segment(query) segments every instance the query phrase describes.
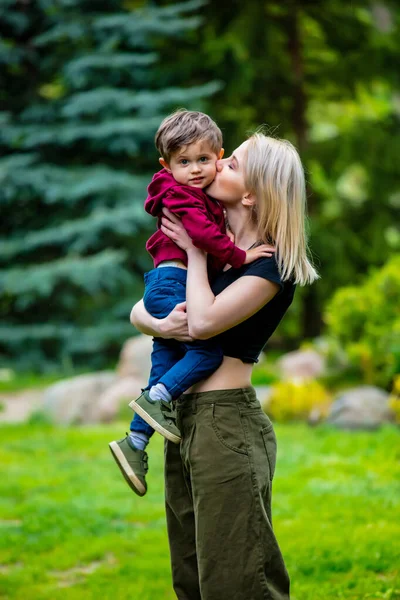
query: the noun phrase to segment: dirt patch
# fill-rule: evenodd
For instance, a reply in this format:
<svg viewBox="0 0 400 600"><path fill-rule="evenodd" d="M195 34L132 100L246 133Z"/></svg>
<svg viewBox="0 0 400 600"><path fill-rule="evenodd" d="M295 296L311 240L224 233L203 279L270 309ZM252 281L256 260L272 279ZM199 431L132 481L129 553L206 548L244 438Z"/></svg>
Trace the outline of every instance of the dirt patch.
<svg viewBox="0 0 400 600"><path fill-rule="evenodd" d="M23 564L21 563L14 563L10 564L6 564L8 565L0 564L0 574L2 575L6 575L13 571L14 570L19 569L23 567Z"/></svg>
<svg viewBox="0 0 400 600"><path fill-rule="evenodd" d="M18 527L22 525L22 520L14 519L0 519L0 527Z"/></svg>
<svg viewBox="0 0 400 600"><path fill-rule="evenodd" d="M57 586L62 588L65 587L71 587L83 582L86 576L90 575L103 565L113 565L117 562L115 558L112 554L108 554L101 560L92 562L85 565L79 565L63 571L54 570L49 572L49 575L57 579Z"/></svg>

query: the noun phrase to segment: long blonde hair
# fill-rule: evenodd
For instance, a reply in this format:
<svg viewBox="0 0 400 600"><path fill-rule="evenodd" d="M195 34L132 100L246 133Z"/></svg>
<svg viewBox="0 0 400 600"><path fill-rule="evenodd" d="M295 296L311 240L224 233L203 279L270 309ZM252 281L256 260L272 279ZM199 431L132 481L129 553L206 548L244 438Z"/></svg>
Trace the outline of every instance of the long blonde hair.
<svg viewBox="0 0 400 600"><path fill-rule="evenodd" d="M304 286L320 277L307 256L307 242L305 228L306 199L304 170L298 153L294 146L286 140L275 139L258 131L249 138L246 151L245 171L245 186L255 195L257 202L255 209L260 238L265 242L271 242L275 245L277 262L283 281L293 277L294 282Z"/></svg>

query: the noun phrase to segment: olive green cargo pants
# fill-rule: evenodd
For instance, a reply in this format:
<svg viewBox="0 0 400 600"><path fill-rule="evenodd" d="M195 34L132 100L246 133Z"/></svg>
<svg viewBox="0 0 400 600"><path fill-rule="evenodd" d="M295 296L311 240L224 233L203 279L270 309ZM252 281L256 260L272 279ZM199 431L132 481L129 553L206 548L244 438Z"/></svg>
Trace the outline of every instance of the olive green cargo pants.
<svg viewBox="0 0 400 600"><path fill-rule="evenodd" d="M177 401L178 424L182 433L181 446L166 442L165 451L166 507L174 589L179 600L289 600L289 578L271 525L271 483L276 463L276 439L271 422L263 412L252 387L183 395Z"/></svg>

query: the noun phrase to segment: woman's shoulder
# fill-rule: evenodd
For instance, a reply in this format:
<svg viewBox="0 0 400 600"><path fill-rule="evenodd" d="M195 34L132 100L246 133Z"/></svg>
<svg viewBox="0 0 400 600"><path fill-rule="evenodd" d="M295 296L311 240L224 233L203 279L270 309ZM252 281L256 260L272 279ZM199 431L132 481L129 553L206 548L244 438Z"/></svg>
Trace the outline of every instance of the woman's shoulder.
<svg viewBox="0 0 400 600"><path fill-rule="evenodd" d="M249 264L245 264L238 268L231 267L228 269L220 272L213 281L212 285L212 289L215 294L219 294L223 290L233 283L243 278L243 283L245 286L245 276L253 276L268 280L279 285L280 289L279 295L284 291L292 295L295 286L291 280L287 280L283 281L279 269L275 255L272 256L260 258Z"/></svg>
<svg viewBox="0 0 400 600"><path fill-rule="evenodd" d="M260 258L249 264L243 266L241 275L246 276L256 276L273 281L273 282L278 284L283 289L283 282L279 270L278 264L275 255L270 256L272 257L264 257Z"/></svg>

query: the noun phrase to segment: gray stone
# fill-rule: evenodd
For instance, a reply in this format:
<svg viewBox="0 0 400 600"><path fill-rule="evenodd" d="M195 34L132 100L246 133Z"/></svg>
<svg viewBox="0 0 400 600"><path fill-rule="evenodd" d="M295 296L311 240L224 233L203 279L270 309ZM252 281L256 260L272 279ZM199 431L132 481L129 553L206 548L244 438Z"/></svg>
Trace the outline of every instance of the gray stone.
<svg viewBox="0 0 400 600"><path fill-rule="evenodd" d="M388 404L389 394L385 391L379 388L372 386L362 386L339 393L336 397L330 408L327 419L327 422L337 427L347 429L377 429L380 425L392 421L392 414Z"/></svg>
<svg viewBox="0 0 400 600"><path fill-rule="evenodd" d="M125 343L121 351L117 368L117 372L120 377L128 377L132 376L145 384L148 380L150 372L151 363L152 340L151 336L143 335L139 335L128 339Z"/></svg>
<svg viewBox="0 0 400 600"><path fill-rule="evenodd" d="M315 426L324 421L326 414L327 410L325 406L321 406L316 406L312 408L309 414L307 419L307 423L311 426Z"/></svg>
<svg viewBox="0 0 400 600"><path fill-rule="evenodd" d="M11 392L0 395L0 423L3 422L25 422L31 415L34 412L41 409L43 401L44 391L42 390L33 390L28 389L17 392Z"/></svg>
<svg viewBox="0 0 400 600"><path fill-rule="evenodd" d="M91 423L95 423L99 421L99 411L98 407L99 401L104 391L116 382L118 378L114 372L107 371L89 374L86 374L60 381L51 386L45 391L43 409L53 422L60 424Z"/></svg>
<svg viewBox="0 0 400 600"><path fill-rule="evenodd" d="M282 379L287 380L296 380L313 379L319 377L326 371L325 358L313 349L308 350L300 350L287 353L278 360L278 366Z"/></svg>
<svg viewBox="0 0 400 600"><path fill-rule="evenodd" d="M127 422L129 422L129 417L133 417L133 412L128 406L129 402L140 395L143 383L134 377L124 377L119 379L104 391L100 397L97 404L97 417L100 422L109 422L115 419L120 413L121 407L126 406L126 414Z"/></svg>
<svg viewBox="0 0 400 600"><path fill-rule="evenodd" d="M267 385L260 385L258 386L254 386L255 391L258 399L264 411L267 409L270 402L270 400L272 392L272 387Z"/></svg>

